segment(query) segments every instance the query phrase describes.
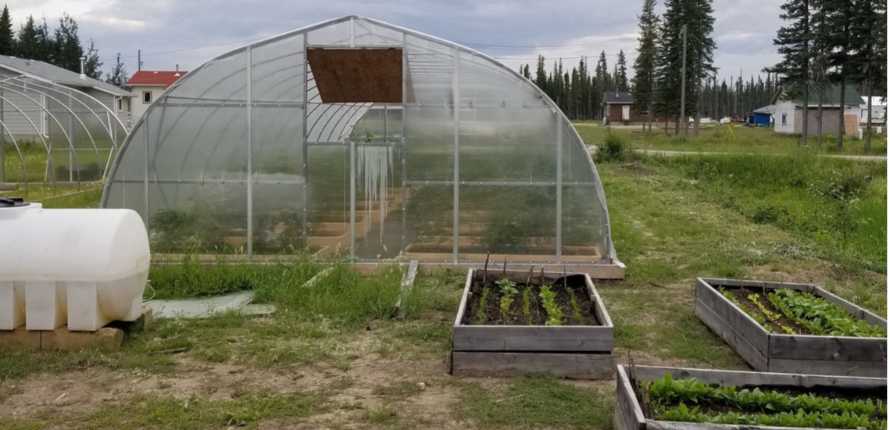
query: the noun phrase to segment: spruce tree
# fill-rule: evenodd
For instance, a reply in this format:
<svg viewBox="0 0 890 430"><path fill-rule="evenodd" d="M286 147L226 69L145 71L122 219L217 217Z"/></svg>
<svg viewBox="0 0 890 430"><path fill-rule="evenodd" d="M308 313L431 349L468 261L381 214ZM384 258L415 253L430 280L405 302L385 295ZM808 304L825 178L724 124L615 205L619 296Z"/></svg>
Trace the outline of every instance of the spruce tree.
<svg viewBox="0 0 890 430"><path fill-rule="evenodd" d="M98 51L94 46L94 42L91 38L90 41L89 46L85 53L84 70L85 75L94 79L100 79L102 74L101 67L103 64L99 58Z"/></svg>
<svg viewBox="0 0 890 430"><path fill-rule="evenodd" d="M784 82L792 95L802 94L803 113L800 144L806 144L808 132L810 71L809 67L811 59L810 52L810 42L812 38L810 27L810 0L786 0L781 7L782 11L779 17L787 23L778 30L774 43L778 48L778 52L783 57L780 63L773 68L783 76Z"/></svg>
<svg viewBox="0 0 890 430"><path fill-rule="evenodd" d="M52 60L53 64L71 71L80 73L80 61L84 54L78 35L78 26L75 20L65 13L59 21L59 26L55 31L55 54Z"/></svg>
<svg viewBox="0 0 890 430"><path fill-rule="evenodd" d="M605 51L602 51L599 58L596 70L596 79L600 84L603 93L612 90L612 80L610 76L606 56Z"/></svg>
<svg viewBox="0 0 890 430"><path fill-rule="evenodd" d="M36 26L37 51L34 59L51 63L52 64L56 64L57 52L58 45L57 40L53 38L48 25L44 18L41 23Z"/></svg>
<svg viewBox="0 0 890 430"><path fill-rule="evenodd" d="M697 114L697 100L700 93L700 82L713 72L713 52L716 46L712 36L714 20L711 0L665 0L666 10L661 21L659 50L656 59L657 110L667 117L677 117L676 128L679 132L680 116L680 107L681 77L683 50L682 27L687 26L686 80L686 102L685 110L682 114L684 118L692 114ZM687 121L683 119L684 126Z"/></svg>
<svg viewBox="0 0 890 430"><path fill-rule="evenodd" d="M127 72L124 64L121 60L121 55L122 54L118 53L115 58L115 62L111 70L106 79L106 82L116 86L121 87L126 83L127 79ZM526 66L525 70L528 71L528 66Z"/></svg>
<svg viewBox="0 0 890 430"><path fill-rule="evenodd" d="M887 59L886 54L886 0L859 0L854 11L851 27L851 46L856 49L850 59L855 66L856 74L855 78L863 85L865 95L868 96L866 125L864 146L867 153L871 148L871 125L872 95L885 93Z"/></svg>
<svg viewBox="0 0 890 430"><path fill-rule="evenodd" d="M5 4L0 15L0 55L15 55L15 41L10 17L8 8Z"/></svg>
<svg viewBox="0 0 890 430"><path fill-rule="evenodd" d="M852 0L820 0L820 13L824 14L825 26L824 34L822 35L827 53L827 64L833 72L829 75L829 79L839 87L840 99L829 101L833 104L837 102L840 106L840 113L838 117L838 129L836 145L839 150L843 148L845 129L843 110L844 100L846 96L846 88L849 78L857 75L856 64L850 61L851 55L855 49L851 35L855 6Z"/></svg>
<svg viewBox="0 0 890 430"><path fill-rule="evenodd" d="M625 55L623 51L624 50L620 50L618 56L616 68L616 72L615 81L616 90L622 92L627 92L628 90L627 68Z"/></svg>
<svg viewBox="0 0 890 430"><path fill-rule="evenodd" d="M639 28L640 32L637 56L634 63L633 96L636 109L640 112L647 111L650 131L653 114L654 88L657 32L659 19L654 10L656 0L644 0L643 10L639 20Z"/></svg>
<svg viewBox="0 0 890 430"><path fill-rule="evenodd" d="M20 27L16 43L16 56L28 59L37 59L40 49L40 42L38 38L37 28L33 16L29 16L26 20L25 24Z"/></svg>

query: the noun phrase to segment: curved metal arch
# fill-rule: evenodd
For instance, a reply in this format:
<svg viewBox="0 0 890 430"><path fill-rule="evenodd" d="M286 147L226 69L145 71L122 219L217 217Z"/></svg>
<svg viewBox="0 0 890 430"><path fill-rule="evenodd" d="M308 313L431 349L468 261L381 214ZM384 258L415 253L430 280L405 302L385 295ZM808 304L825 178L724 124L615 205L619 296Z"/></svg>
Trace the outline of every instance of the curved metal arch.
<svg viewBox="0 0 890 430"><path fill-rule="evenodd" d="M33 103L36 106L40 107L57 125L68 143L69 150L72 154L76 154L76 150L73 143L71 136L67 133L66 129L52 112L41 103L26 93L13 88L7 87L3 81L0 81L0 88L21 95ZM79 161L76 156L73 159L75 168L79 169L80 167Z"/></svg>
<svg viewBox="0 0 890 430"><path fill-rule="evenodd" d="M81 120L79 115L78 115L68 106L55 97L39 89L30 88L26 88L27 90L36 92L54 101L65 109L81 126L86 133L89 138L98 159L98 148L93 137L85 123ZM5 82L0 82L0 85L9 85Z"/></svg>
<svg viewBox="0 0 890 430"><path fill-rule="evenodd" d="M49 96L48 91L52 92L60 97L67 97L87 109L88 113L93 115L96 119L98 123L108 136L112 144L112 149L115 148L114 138L109 125L105 123L95 110L77 97L77 92L73 93L66 91L59 90L60 85L53 83L53 86L43 85L39 83L43 81L25 82L18 79L21 77L12 77L4 82L18 82L22 89L35 91L45 95ZM78 119L81 124L86 124L79 115L75 113L71 106L67 106L69 111L73 113ZM94 146L98 153L98 147L95 143L92 134L88 131Z"/></svg>
<svg viewBox="0 0 890 430"><path fill-rule="evenodd" d="M441 45L481 58L499 67L509 75L530 86L536 93L552 110L565 125L571 128L575 138L575 145L583 148L584 144L576 129L552 99L529 79L487 55L468 47L420 32L372 19L351 15L318 23L290 31L231 50L209 60L175 83L164 92L169 94L185 82L199 75L201 70L214 62L262 45L272 43L279 40L301 34L307 34L313 30L326 27L350 20L366 21L375 25ZM593 176L595 187L604 215L607 227L611 225L604 199L604 193L597 169L589 153L585 150L580 153L585 154ZM118 153L113 168L114 172L130 141L129 137L124 148ZM103 193L102 204L106 205L109 185L112 181L107 181ZM610 228L606 228L606 240L610 248L613 248ZM141 118L133 128L139 127L142 122ZM614 250L609 250L610 257L614 257Z"/></svg>
<svg viewBox="0 0 890 430"><path fill-rule="evenodd" d="M43 144L46 154L46 159L44 175L44 183L47 182L49 174L52 165L51 150L45 137L30 117L12 101L5 97L0 92L0 102L10 105L23 117L24 117L31 126L35 133L35 135L39 137Z"/></svg>
<svg viewBox="0 0 890 430"><path fill-rule="evenodd" d="M6 125L4 121L0 121L0 126L6 133L9 137L17 153L18 157L20 161L20 181L25 184L25 187L27 187L27 176L25 164L25 160L21 150L15 138Z"/></svg>
<svg viewBox="0 0 890 430"><path fill-rule="evenodd" d="M26 76L13 77L20 81L26 79L28 83L40 82L46 85L52 86L54 88L59 88L65 92L71 92L80 96L84 96L102 108L108 116L107 119L114 121L124 133L124 139L129 134L129 130L114 110L103 103L88 93L63 85L50 81L45 81ZM109 132L113 144L116 148L117 144L110 122L106 127ZM101 118L95 110L92 110L100 123L104 125Z"/></svg>

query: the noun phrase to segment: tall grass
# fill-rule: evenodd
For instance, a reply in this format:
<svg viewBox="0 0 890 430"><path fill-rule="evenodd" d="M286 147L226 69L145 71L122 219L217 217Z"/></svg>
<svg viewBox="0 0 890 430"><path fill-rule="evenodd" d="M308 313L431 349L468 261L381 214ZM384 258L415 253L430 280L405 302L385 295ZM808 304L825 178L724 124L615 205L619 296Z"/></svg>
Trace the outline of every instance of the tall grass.
<svg viewBox="0 0 890 430"><path fill-rule="evenodd" d="M367 275L360 274L344 263L324 266L306 259L296 260L292 262L269 265L239 264L202 264L187 256L181 264L156 265L152 267L150 275L151 287L146 293L147 298L163 299L210 296L246 290L255 291L255 302L276 304L279 314L299 319L323 318L347 325L357 324L365 321L390 317L400 293L401 272L397 266L382 267L375 272ZM410 306L411 312L419 311L418 307ZM317 275L316 279L307 286L308 281ZM426 300L411 298L422 303Z"/></svg>
<svg viewBox="0 0 890 430"><path fill-rule="evenodd" d="M886 258L886 163L860 162L824 158L798 153L791 157L742 155L699 157L671 157L652 161L678 169L698 186L706 191L709 198L738 211L757 223L769 223L816 241L823 256L879 272L885 272Z"/></svg>

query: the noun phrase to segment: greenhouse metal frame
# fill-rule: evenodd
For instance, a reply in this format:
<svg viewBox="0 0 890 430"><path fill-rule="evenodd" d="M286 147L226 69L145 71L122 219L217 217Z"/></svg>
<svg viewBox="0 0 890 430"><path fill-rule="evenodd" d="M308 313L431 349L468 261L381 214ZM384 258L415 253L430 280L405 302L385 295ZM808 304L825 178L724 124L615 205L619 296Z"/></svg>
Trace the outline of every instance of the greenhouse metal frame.
<svg viewBox="0 0 890 430"><path fill-rule="evenodd" d="M116 149L124 143L128 133L127 128L110 108L90 95L74 88L25 75L18 75L0 80L0 133L6 144L12 145L19 164L17 181L22 184L37 182L97 182L103 180L109 169ZM43 172L28 171L29 166L26 160L28 149L23 147L26 142L40 145L45 158ZM4 164L1 169L3 177L7 177ZM5 162L2 154L0 162Z"/></svg>
<svg viewBox="0 0 890 430"><path fill-rule="evenodd" d="M235 49L206 62L166 90L135 125L113 164L103 191L102 207L129 207L139 212L148 225L155 254L233 254L246 256L294 254L307 250L320 255L343 255L360 264L415 260L424 264L453 265L503 264L581 270L606 278L623 277L623 266L614 253L604 192L595 166L575 128L550 98L527 79L480 52L429 35L368 18L348 16L308 26Z"/></svg>

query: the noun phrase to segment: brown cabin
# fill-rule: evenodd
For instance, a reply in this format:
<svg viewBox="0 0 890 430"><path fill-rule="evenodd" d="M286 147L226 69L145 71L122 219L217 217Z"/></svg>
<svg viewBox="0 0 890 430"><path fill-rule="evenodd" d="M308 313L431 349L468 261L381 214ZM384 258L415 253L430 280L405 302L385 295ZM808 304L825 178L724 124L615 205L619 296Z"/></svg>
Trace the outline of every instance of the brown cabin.
<svg viewBox="0 0 890 430"><path fill-rule="evenodd" d="M604 94L604 99L603 120L604 124L626 124L639 121L641 116L634 105L633 97L629 92L609 91Z"/></svg>

